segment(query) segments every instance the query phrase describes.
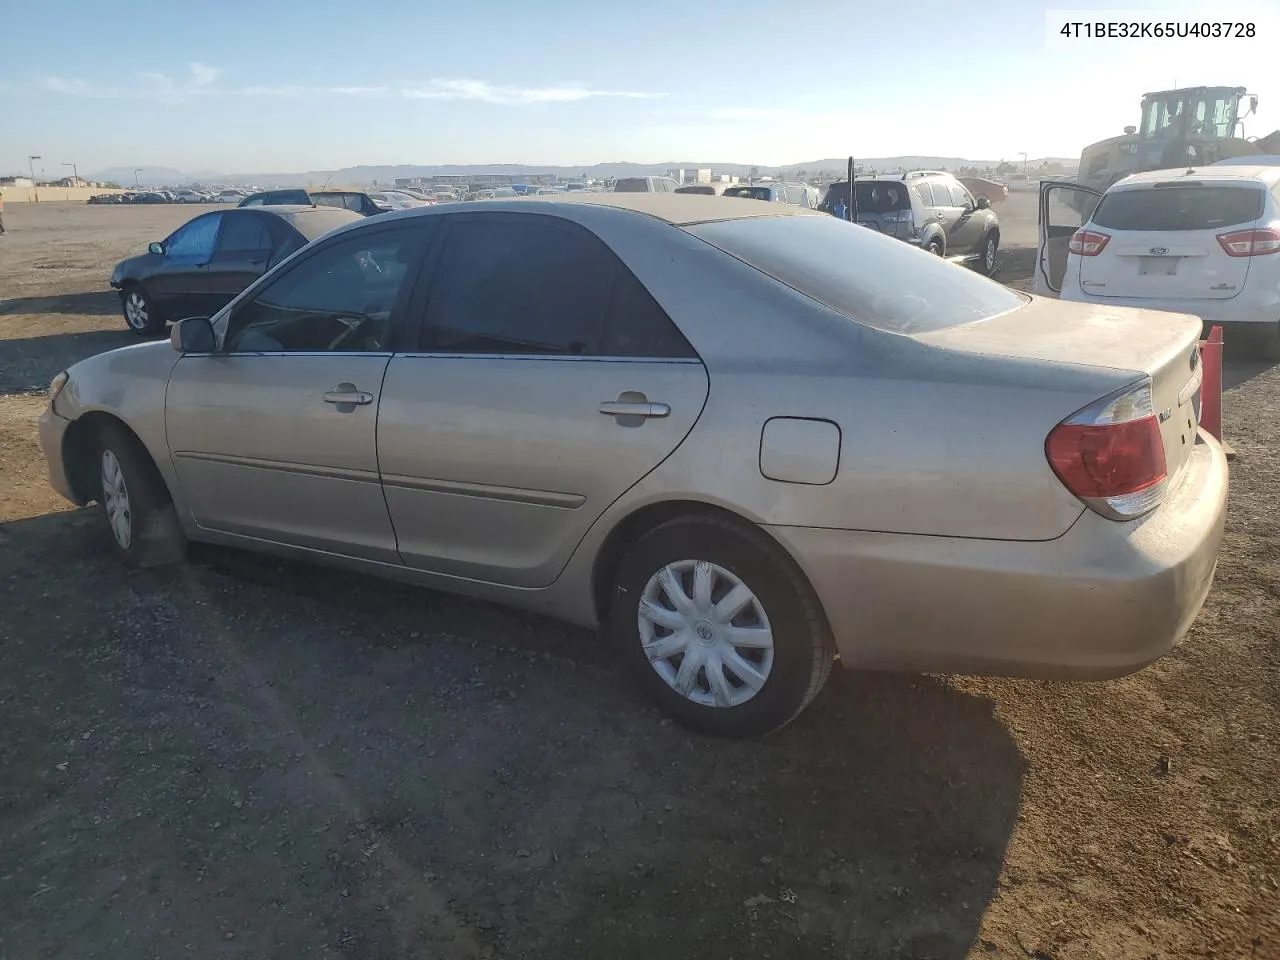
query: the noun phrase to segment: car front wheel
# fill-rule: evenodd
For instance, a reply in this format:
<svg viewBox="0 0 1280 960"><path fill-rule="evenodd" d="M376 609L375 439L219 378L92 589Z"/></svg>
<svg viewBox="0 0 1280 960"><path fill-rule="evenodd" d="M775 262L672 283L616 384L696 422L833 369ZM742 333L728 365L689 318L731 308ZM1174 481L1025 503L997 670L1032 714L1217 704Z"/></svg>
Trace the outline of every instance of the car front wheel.
<svg viewBox="0 0 1280 960"><path fill-rule="evenodd" d="M610 633L643 690L664 713L693 730L719 736L742 737L762 735L784 727L812 701L829 675L835 648L815 593L789 556L767 536L720 517L692 516L666 522L639 539L623 559L614 585L609 622Z"/></svg>
<svg viewBox="0 0 1280 960"><path fill-rule="evenodd" d="M980 249L979 257L976 265L979 272L986 276L990 276L995 272L998 243L998 236L995 232L991 232L985 238Z"/></svg>
<svg viewBox="0 0 1280 960"><path fill-rule="evenodd" d="M154 463L140 441L122 425L113 423L104 426L98 435L97 458L99 485L98 501L117 554L128 564L139 567L155 567L177 562L185 555L187 543L167 488Z"/></svg>
<svg viewBox="0 0 1280 960"><path fill-rule="evenodd" d="M142 286L134 285L125 289L122 295L122 307L125 320L130 330L141 337L152 337L163 331L165 324L163 318L159 316L150 297Z"/></svg>

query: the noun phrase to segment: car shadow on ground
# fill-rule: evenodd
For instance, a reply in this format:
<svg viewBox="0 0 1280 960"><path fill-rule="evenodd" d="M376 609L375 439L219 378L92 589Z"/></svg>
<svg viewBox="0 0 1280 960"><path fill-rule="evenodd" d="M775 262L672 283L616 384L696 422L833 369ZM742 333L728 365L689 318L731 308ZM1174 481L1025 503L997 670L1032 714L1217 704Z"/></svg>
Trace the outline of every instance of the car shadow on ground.
<svg viewBox="0 0 1280 960"><path fill-rule="evenodd" d="M932 678L840 673L795 724L773 737L741 742L699 738L660 718L637 695L594 634L491 606L338 571L221 550L195 550L191 562L160 572L127 571L108 553L94 510L78 510L0 526L0 609L6 610L6 669L0 675L0 715L11 734L0 749L0 830L13 840L0 920L15 956L114 944L137 955L181 944L198 954L223 953L228 937L245 956L317 956L319 944L345 955L465 957L844 956L963 958L969 952L997 883L1018 812L1025 762L989 703ZM110 910L83 908L109 896Z"/></svg>
<svg viewBox="0 0 1280 960"><path fill-rule="evenodd" d="M0 300L0 316L11 315L37 315L42 314L108 316L119 315L121 311L120 300L114 291L96 291L44 297L25 297Z"/></svg>
<svg viewBox="0 0 1280 960"><path fill-rule="evenodd" d="M0 340L0 394L21 392L46 388L53 377L74 363L94 355L140 342L138 337L125 329L116 330L97 330Z"/></svg>

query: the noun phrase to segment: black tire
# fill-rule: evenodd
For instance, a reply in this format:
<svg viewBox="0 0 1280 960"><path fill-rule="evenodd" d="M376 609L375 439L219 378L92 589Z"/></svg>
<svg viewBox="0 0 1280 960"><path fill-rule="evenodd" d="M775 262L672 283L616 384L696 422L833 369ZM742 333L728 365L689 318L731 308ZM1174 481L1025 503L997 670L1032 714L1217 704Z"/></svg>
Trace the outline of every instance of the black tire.
<svg viewBox="0 0 1280 960"><path fill-rule="evenodd" d="M178 562L186 555L187 541L165 483L149 454L138 439L120 424L111 423L103 426L98 434L94 466L98 493L97 498L111 544L120 558L129 565L141 568L159 567ZM120 506L118 492L123 487L127 517L127 536L122 536L113 518L112 505ZM120 484L112 491L108 490L108 455L119 465Z"/></svg>
<svg viewBox="0 0 1280 960"><path fill-rule="evenodd" d="M996 271L996 254L998 249L999 237L998 232L992 230L984 238L978 252L978 258L975 264L975 270L985 276L991 277Z"/></svg>
<svg viewBox="0 0 1280 960"><path fill-rule="evenodd" d="M614 583L608 625L609 634L642 690L664 714L696 732L728 737L753 737L776 731L790 723L817 696L829 674L836 649L816 595L792 559L768 536L727 519L707 516L691 516L668 521L641 537L624 556ZM765 614L773 638L772 663L760 688L744 702L728 706L698 703L675 690L650 661L642 642L638 610L647 584L666 566L682 561L704 561L727 572L751 590ZM711 684L704 667L692 675L700 696L711 696ZM733 690L744 694L749 685L739 680ZM674 672L679 666L671 658L663 661Z"/></svg>
<svg viewBox="0 0 1280 960"><path fill-rule="evenodd" d="M935 237L927 242L924 248L926 252L938 257L942 257L946 254L941 240Z"/></svg>
<svg viewBox="0 0 1280 960"><path fill-rule="evenodd" d="M132 332L141 337L152 338L163 332L166 326L165 319L157 312L153 302L144 287L139 284L131 284L123 289L121 295L122 312L127 326Z"/></svg>

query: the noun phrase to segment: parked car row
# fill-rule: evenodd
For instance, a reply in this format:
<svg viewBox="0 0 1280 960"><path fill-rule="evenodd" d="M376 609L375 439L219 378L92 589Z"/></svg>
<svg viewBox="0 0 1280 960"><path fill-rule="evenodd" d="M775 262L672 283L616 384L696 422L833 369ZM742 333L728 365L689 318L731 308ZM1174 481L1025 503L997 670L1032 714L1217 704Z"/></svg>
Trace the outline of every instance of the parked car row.
<svg viewBox="0 0 1280 960"><path fill-rule="evenodd" d="M326 206L254 206L202 214L112 276L135 331L159 333L158 317L177 320L169 340L86 358L55 378L39 431L53 486L75 504L98 500L113 549L131 565L177 563L192 539L298 556L503 602L603 628L604 636L660 710L701 732L752 736L785 726L818 694L838 652L843 667L1087 679L1125 675L1164 655L1184 634L1210 589L1225 516L1228 468L1220 445L1198 430L1200 321L1181 315L1062 302L1023 295L897 238L919 212L964 200L942 176L868 181L868 210L891 230L868 229L795 204L721 197L594 194L426 206L370 217ZM1271 240L1225 223L1224 256L1253 256Z"/></svg>

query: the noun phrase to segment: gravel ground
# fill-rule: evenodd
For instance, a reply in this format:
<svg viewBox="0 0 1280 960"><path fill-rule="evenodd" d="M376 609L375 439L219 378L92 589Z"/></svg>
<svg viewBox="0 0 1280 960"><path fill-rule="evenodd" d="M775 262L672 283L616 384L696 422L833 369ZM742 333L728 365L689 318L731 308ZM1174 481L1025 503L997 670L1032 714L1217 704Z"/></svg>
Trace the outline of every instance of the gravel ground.
<svg viewBox="0 0 1280 960"><path fill-rule="evenodd" d="M1225 420L1236 451L1227 534L1214 592L1187 640L1170 656L1130 679L1083 685L963 678L838 675L795 726L764 741L727 743L692 737L652 713L591 634L490 606L299 564L204 548L176 571L131 573L113 561L93 510L71 510L48 489L33 432L48 379L71 360L132 341L104 287L109 266L192 216L192 208L11 205L0 255L0 697L0 958L542 958L612 956L939 958L1280 958L1280 520L1280 367L1229 363ZM1001 208L1007 238L1034 236L1034 204L1020 197ZM1002 256L1001 279L1025 287L1032 256L1012 247Z"/></svg>

